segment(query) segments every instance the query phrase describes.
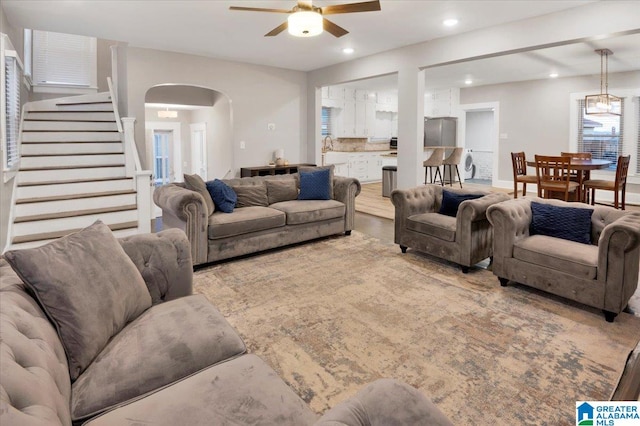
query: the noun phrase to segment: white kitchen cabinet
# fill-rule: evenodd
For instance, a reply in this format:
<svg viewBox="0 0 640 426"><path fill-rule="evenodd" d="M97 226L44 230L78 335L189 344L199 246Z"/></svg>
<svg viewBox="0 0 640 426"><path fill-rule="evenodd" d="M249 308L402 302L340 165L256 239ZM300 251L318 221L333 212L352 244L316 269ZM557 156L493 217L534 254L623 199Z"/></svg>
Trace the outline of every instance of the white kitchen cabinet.
<svg viewBox="0 0 640 426"><path fill-rule="evenodd" d="M355 102L351 101L344 101L343 107L339 114L338 122L338 126L337 137L357 137L356 132L356 125L355 121L356 119Z"/></svg>
<svg viewBox="0 0 640 426"><path fill-rule="evenodd" d="M338 108L342 109L344 106L344 89L331 86L326 86L321 88L322 100L322 107Z"/></svg>
<svg viewBox="0 0 640 426"><path fill-rule="evenodd" d="M370 154L368 160L368 166L367 181L377 181L382 179L383 157L379 154Z"/></svg>
<svg viewBox="0 0 640 426"><path fill-rule="evenodd" d="M354 132L356 137L375 137L375 124L376 118L375 103L360 101L356 101L355 104L355 121L354 119L355 128Z"/></svg>
<svg viewBox="0 0 640 426"><path fill-rule="evenodd" d="M334 169L334 175L337 176L349 177L349 167L348 163L338 163L340 164L335 164Z"/></svg>
<svg viewBox="0 0 640 426"><path fill-rule="evenodd" d="M376 110L383 112L390 112L397 113L398 109L398 105L397 94L396 92L378 92L377 97Z"/></svg>
<svg viewBox="0 0 640 426"><path fill-rule="evenodd" d="M446 117L457 116L460 96L459 88L452 88L448 89L439 89L428 92L425 95L424 113L426 117Z"/></svg>

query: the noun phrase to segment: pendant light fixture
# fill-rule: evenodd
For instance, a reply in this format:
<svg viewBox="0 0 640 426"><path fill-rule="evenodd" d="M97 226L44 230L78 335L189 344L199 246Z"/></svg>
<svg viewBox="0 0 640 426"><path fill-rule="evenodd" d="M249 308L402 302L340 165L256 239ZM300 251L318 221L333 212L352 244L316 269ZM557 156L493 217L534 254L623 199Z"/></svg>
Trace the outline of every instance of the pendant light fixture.
<svg viewBox="0 0 640 426"><path fill-rule="evenodd" d="M166 110L159 110L157 113L158 117L161 118L177 118L178 114L178 112L174 110L169 110L167 106Z"/></svg>
<svg viewBox="0 0 640 426"><path fill-rule="evenodd" d="M601 58L600 87L600 94L594 95L587 95L585 98L585 114L590 115L621 115L622 105L622 99L608 93L608 56L614 53L608 49L596 49L595 52L599 54Z"/></svg>

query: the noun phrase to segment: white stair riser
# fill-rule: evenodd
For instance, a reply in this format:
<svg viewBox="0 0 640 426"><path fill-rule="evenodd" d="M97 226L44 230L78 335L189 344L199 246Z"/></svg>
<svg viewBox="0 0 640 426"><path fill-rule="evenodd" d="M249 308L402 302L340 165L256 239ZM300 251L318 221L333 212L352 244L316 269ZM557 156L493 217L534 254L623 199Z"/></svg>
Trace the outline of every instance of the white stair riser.
<svg viewBox="0 0 640 426"><path fill-rule="evenodd" d="M115 114L112 112L71 112L49 111L43 111L39 112L28 112L25 119L34 120L54 120L77 121L94 121L111 122L115 121Z"/></svg>
<svg viewBox="0 0 640 426"><path fill-rule="evenodd" d="M100 141L122 141L119 132L27 132L22 134L22 142L87 142Z"/></svg>
<svg viewBox="0 0 640 426"><path fill-rule="evenodd" d="M31 144L23 144L21 148L22 155L62 154L97 153L111 154L112 153L123 153L123 146L121 142L113 142L115 143L106 142L98 143L84 142L82 143L53 143Z"/></svg>
<svg viewBox="0 0 640 426"><path fill-rule="evenodd" d="M111 191L129 190L134 189L133 180L128 179L126 180L116 180L89 182L33 186L17 187L17 199L26 199L39 197L43 197L78 194L85 193Z"/></svg>
<svg viewBox="0 0 640 426"><path fill-rule="evenodd" d="M23 131L103 131L118 131L117 126L115 122L69 122L61 121L63 122L53 121L23 121Z"/></svg>
<svg viewBox="0 0 640 426"><path fill-rule="evenodd" d="M76 180L100 178L116 178L125 177L125 167L102 167L100 168L84 168L60 170L28 171L20 171L18 175L18 183L42 182L64 180Z"/></svg>
<svg viewBox="0 0 640 426"><path fill-rule="evenodd" d="M124 164L124 154L106 154L104 155L93 155L53 156L31 157L22 157L20 167L25 169L35 167L77 166L109 165L120 164Z"/></svg>
<svg viewBox="0 0 640 426"><path fill-rule="evenodd" d="M9 250L23 249L39 247L50 242L56 241L55 239L49 239L45 240L41 240L23 243L16 244L12 244L9 248ZM112 232L116 238L121 238L130 236L138 233L138 228L128 228L130 229L125 229L113 231Z"/></svg>
<svg viewBox="0 0 640 426"><path fill-rule="evenodd" d="M14 223L13 228L13 237L32 235L36 234L69 230L87 227L99 219L106 224L115 224L125 222L137 221L138 217L137 210L129 210L127 211L115 212L73 217L35 221L31 222Z"/></svg>
<svg viewBox="0 0 640 426"><path fill-rule="evenodd" d="M136 194L125 194L123 195L116 195L100 197L94 197L82 199L63 200L18 204L16 205L15 214L17 218L25 216L66 212L96 208L100 208L113 207L136 204Z"/></svg>

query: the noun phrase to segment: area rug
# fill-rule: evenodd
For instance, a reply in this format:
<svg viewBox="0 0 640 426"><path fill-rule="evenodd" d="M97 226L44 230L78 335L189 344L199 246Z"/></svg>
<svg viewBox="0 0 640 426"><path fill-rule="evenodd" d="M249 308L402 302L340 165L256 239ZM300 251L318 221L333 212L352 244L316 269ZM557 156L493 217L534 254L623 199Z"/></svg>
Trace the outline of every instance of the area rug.
<svg viewBox="0 0 640 426"><path fill-rule="evenodd" d="M405 255L396 247L354 231L352 235L330 238L215 265L195 272L195 292L203 294L217 307L245 340L249 351L262 357L318 414L337 404L371 381L383 377L395 377L421 390L456 424L508 425L523 424L575 424L575 400L608 400L624 365L627 355L640 339L640 318L622 312L613 323L607 323L600 312L517 284L502 288L489 270L477 268L464 275L456 266L410 250Z"/></svg>

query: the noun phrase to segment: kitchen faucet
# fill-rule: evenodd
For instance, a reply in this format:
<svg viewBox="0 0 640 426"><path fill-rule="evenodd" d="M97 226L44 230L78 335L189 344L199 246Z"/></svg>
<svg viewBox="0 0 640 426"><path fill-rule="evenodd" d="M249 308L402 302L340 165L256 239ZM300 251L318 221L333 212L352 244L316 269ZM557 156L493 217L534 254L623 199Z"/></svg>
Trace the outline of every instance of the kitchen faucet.
<svg viewBox="0 0 640 426"><path fill-rule="evenodd" d="M328 135L323 139L322 148L322 152L331 151L333 150L333 140L330 135ZM327 144L327 139L329 139L329 144Z"/></svg>

